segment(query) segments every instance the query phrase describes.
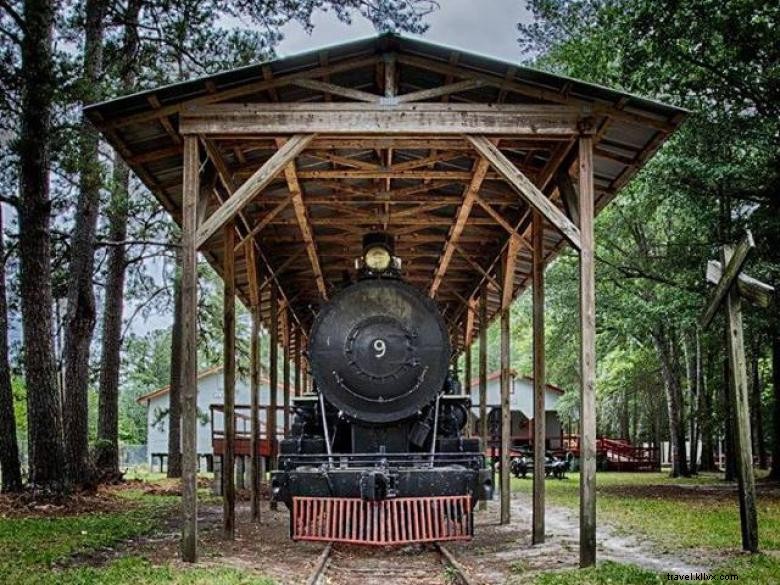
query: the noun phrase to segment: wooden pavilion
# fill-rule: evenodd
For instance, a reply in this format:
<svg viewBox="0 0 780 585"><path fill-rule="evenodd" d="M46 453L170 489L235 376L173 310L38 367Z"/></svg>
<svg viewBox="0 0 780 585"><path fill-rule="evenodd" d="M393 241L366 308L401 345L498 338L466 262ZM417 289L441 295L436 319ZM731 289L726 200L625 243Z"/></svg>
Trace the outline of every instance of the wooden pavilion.
<svg viewBox="0 0 780 585"><path fill-rule="evenodd" d="M252 382L256 389L259 368L258 335L261 323L271 331L270 387L277 388L277 345L284 353L282 406L289 407L291 360L294 368L293 393L307 385L302 353L313 316L361 253L361 237L370 230L385 230L395 236L405 278L437 299L450 329L453 347L465 355L465 380L471 380L471 344L480 337L479 374L482 409L486 390L485 330L492 319L501 319L502 419L509 419L509 307L514 298L533 284L535 406L544 410L543 269L567 243L580 253L582 451L580 560L583 567L595 563L595 320L593 219L682 122L685 111L621 92L419 40L386 34L139 93L88 107L88 116L182 228L183 312L183 443L184 487L182 547L184 560L197 560L196 432L197 258L199 251L223 278L225 289L225 414L233 417L235 372L235 296L239 297L252 313ZM228 537L235 530L230 423L226 424L225 526ZM533 541L544 539L544 473L534 473ZM502 450L501 522L510 522L508 447ZM253 478L253 518L259 519L259 475ZM509 444L509 424L503 424L502 442ZM544 438L542 423L534 431Z"/></svg>

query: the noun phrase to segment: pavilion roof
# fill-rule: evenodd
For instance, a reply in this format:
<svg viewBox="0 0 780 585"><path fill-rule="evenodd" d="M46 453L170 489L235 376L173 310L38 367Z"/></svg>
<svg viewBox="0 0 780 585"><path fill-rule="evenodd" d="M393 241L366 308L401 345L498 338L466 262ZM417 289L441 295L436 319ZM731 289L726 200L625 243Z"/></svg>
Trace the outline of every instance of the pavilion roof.
<svg viewBox="0 0 780 585"><path fill-rule="evenodd" d="M486 283L489 320L500 308L501 292L496 289L501 255L510 240L507 224L530 241L531 212L502 176L490 168L476 187L477 198L453 243L452 234L466 193L479 167L480 156L464 136L454 134L418 135L359 133L353 127L347 135L319 133L297 157L292 174L282 172L239 214L236 241L253 240L262 264L261 282L275 279L296 323L306 332L324 292L338 288L345 272L353 272L363 233L381 228L396 236L396 254L402 258L405 279L429 293L438 272L435 294L461 348L465 337L477 334L480 324L468 316L482 285ZM86 108L86 113L178 223L181 219L182 157L181 118L201 106L213 104L325 104L360 113L361 103L386 94L388 83L396 85L390 95L413 95L423 112L453 105L554 105L578 108L591 122L594 134L594 178L598 213L683 121L687 111L645 98L456 49L392 34L385 34L133 94ZM492 135L499 148L555 205L571 217L561 192L561 176L576 177L577 134L544 135L528 132ZM226 183L239 184L270 158L289 136L257 133L202 137L203 183L209 186L208 213L212 213L229 195ZM532 251L521 245L515 266L513 296L520 294L530 282ZM224 255L222 231L215 233L200 250L220 274ZM246 304L251 296L243 245L236 258L237 292ZM548 263L567 242L552 225L545 230L544 251ZM261 292L261 314L268 323L270 294L266 285ZM441 272L444 250L449 244L451 257ZM300 188L300 206L290 194ZM394 76L385 75L392 60Z"/></svg>

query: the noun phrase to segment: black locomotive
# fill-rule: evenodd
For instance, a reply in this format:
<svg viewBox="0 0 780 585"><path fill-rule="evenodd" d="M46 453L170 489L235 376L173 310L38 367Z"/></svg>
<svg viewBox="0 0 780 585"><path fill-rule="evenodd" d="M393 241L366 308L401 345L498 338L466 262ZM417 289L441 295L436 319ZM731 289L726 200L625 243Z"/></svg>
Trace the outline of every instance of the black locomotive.
<svg viewBox="0 0 780 585"><path fill-rule="evenodd" d="M447 331L435 302L400 278L400 260L394 256L393 240L385 234L368 234L364 239L364 256L357 261L358 281L344 286L317 314L309 335L308 354L315 393L294 399L291 435L280 443L277 471L272 474L272 498L285 503L293 512L291 524L294 538L304 538L313 531L324 535L322 524L356 523L333 507L330 520L314 519L314 511L295 508L296 501L362 502L364 514L377 514L364 504L428 498L426 506L437 508L441 525L454 515L469 514L476 500L492 497L492 484L479 439L464 437L470 403L450 367L451 349ZM460 504L435 505L439 498L461 496ZM337 540L343 527L326 527L327 539ZM394 519L395 523L414 521L409 510ZM407 534L404 542L429 539ZM430 521L431 509L419 510ZM361 542L352 530L349 541Z"/></svg>

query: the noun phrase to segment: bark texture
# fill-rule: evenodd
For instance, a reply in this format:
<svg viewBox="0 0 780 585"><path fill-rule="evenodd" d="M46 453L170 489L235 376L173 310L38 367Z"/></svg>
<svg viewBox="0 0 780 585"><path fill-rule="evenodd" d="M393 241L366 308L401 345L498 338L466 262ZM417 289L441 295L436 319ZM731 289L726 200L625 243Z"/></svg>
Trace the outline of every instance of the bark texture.
<svg viewBox="0 0 780 585"><path fill-rule="evenodd" d="M672 477L689 474L685 444L685 431L682 419L682 394L677 373L676 354L674 350L674 340L662 324L658 324L652 334L653 343L660 362L663 380L667 399L670 442L673 463L672 468Z"/></svg>
<svg viewBox="0 0 780 585"><path fill-rule="evenodd" d="M25 374L28 408L28 447L30 482L34 488L61 493L67 488L60 403L56 379L56 368L53 344L53 300L50 273L51 266L50 201L49 182L52 102L54 89L52 47L54 4L49 0L28 0L24 5L25 33L22 46L22 108L19 144L20 173L19 240L21 310L25 352Z"/></svg>
<svg viewBox="0 0 780 585"><path fill-rule="evenodd" d="M80 130L80 177L79 194L70 253L68 295L64 342L65 384L64 424L68 470L72 481L79 486L92 481L93 472L88 443L88 396L90 348L96 321L96 311L93 284L95 237L102 180L99 159L99 134L84 116ZM88 104L98 100L102 63L105 5L102 0L87 0L86 4L82 86L83 103Z"/></svg>
<svg viewBox="0 0 780 585"><path fill-rule="evenodd" d="M98 421L96 457L96 465L102 478L109 481L119 475L118 447L119 443L118 430L119 373L121 365L122 331L122 321L124 306L124 285L127 266L126 247L122 242L109 248L108 252L102 339L102 350L99 386ZM111 200L107 211L109 226L109 241L124 242L127 236L127 226L129 211L129 193L130 171L119 154L115 153L113 161L113 183ZM138 32L138 16L140 8L140 0L132 0L128 5L124 21L122 77L122 88L129 93L134 87L136 78L135 69L139 43Z"/></svg>
<svg viewBox="0 0 780 585"><path fill-rule="evenodd" d="M0 473L2 480L0 487L3 492L14 492L22 489L22 480L13 399L13 395L10 371L8 339L8 312L6 292L5 264L6 260L3 235L2 207L0 205L0 261L2 265L0 272Z"/></svg>

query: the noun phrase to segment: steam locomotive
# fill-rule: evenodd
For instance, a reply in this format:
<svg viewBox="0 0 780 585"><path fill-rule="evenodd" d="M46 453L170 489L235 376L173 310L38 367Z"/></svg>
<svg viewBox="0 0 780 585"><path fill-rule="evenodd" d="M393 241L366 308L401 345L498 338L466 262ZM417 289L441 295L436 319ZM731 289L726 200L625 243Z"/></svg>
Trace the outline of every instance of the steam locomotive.
<svg viewBox="0 0 780 585"><path fill-rule="evenodd" d="M293 417L290 436L280 442L277 469L271 476L272 499L285 503L291 512L291 537L297 540L344 541L363 544L388 544L471 538L473 531L472 509L478 500L492 498L492 483L479 439L464 436L470 405L469 396L462 395L456 372L450 368L451 350L447 329L435 302L401 279L401 260L394 255L394 239L385 233L370 233L364 237L362 257L356 261L358 281L345 285L317 314L307 343L314 393L293 399Z"/></svg>

